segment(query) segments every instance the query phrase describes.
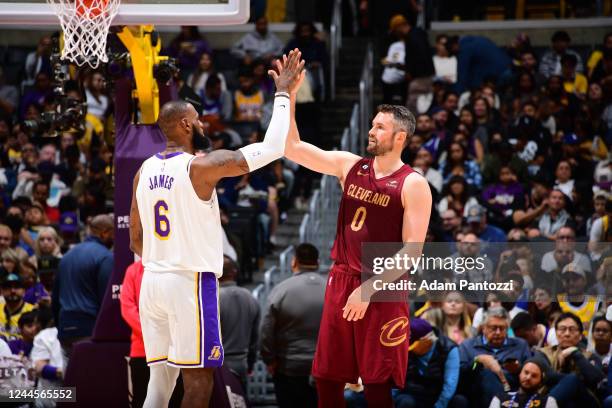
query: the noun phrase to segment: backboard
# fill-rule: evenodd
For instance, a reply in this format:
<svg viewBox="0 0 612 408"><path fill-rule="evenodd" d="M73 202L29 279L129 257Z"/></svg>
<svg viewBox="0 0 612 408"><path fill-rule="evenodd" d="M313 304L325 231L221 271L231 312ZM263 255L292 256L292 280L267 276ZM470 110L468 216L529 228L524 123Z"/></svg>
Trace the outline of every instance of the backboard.
<svg viewBox="0 0 612 408"><path fill-rule="evenodd" d="M117 16L112 20L112 25L138 25L143 24L166 25L218 25L241 24L247 22L249 17L249 0L122 0ZM29 25L33 26L44 25L59 25L59 20L52 8L45 0L0 0L0 24Z"/></svg>

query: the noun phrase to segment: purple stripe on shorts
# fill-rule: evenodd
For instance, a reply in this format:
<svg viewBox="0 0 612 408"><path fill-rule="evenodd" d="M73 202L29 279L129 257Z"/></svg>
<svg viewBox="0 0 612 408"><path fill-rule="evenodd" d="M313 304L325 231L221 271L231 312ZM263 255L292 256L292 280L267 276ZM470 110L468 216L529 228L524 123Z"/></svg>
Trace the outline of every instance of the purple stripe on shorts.
<svg viewBox="0 0 612 408"><path fill-rule="evenodd" d="M200 294L203 314L203 345L202 354L204 367L220 367L223 363L224 353L219 331L218 308L217 277L212 273L206 272L200 274L201 284L201 290Z"/></svg>
<svg viewBox="0 0 612 408"><path fill-rule="evenodd" d="M184 152L173 152L171 153L165 155L165 156L160 153L157 153L155 156L160 159L164 160L165 159L169 159L179 155L183 153Z"/></svg>

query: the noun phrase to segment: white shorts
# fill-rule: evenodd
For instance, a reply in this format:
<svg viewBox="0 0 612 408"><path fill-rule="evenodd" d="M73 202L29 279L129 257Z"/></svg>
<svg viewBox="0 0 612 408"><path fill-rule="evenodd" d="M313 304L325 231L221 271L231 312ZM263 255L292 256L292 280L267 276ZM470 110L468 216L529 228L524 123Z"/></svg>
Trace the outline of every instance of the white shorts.
<svg viewBox="0 0 612 408"><path fill-rule="evenodd" d="M219 308L218 281L214 273L183 272L153 272L145 271L142 282L139 301L140 317L147 362L149 365L162 362L177 367L185 368L210 367L219 367L223 364L224 353L221 341L221 334L219 322Z"/></svg>

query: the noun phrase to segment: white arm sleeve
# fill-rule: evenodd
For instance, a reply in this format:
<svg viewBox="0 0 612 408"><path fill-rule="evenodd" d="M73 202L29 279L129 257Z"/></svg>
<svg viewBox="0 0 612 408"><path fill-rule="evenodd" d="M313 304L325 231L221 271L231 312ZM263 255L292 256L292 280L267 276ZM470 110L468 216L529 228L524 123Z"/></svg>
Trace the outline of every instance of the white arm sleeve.
<svg viewBox="0 0 612 408"><path fill-rule="evenodd" d="M287 137L290 125L290 101L288 97L282 96L276 96L274 102L274 106L271 120L263 141L258 143L254 143L246 146L239 149L243 154L249 167L249 171L253 171L262 167L283 156Z"/></svg>

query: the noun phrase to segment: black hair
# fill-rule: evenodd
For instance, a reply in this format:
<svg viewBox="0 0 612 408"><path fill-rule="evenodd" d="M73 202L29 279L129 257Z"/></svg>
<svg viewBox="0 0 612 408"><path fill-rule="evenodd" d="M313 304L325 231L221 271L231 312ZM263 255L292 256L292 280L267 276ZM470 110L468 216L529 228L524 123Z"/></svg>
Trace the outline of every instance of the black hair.
<svg viewBox="0 0 612 408"><path fill-rule="evenodd" d="M38 320L38 313L37 309L32 311L26 312L22 314L18 321L18 325L20 329L21 328L26 325L28 325L34 323Z"/></svg>
<svg viewBox="0 0 612 408"><path fill-rule="evenodd" d="M583 332L584 328L582 321L574 314L570 312L564 312L559 315L559 316L555 322L555 329L556 331L559 324L562 320L571 319L577 324L578 328L581 333Z"/></svg>
<svg viewBox="0 0 612 408"><path fill-rule="evenodd" d="M311 267L318 266L319 260L319 252L317 248L313 245L309 243L302 243L296 247L295 254L296 260L299 266L309 266Z"/></svg>
<svg viewBox="0 0 612 408"><path fill-rule="evenodd" d="M536 326L537 324L533 318L529 313L525 312L521 312L516 315L512 320L510 326L515 333L519 330L529 330Z"/></svg>
<svg viewBox="0 0 612 408"><path fill-rule="evenodd" d="M551 38L551 41L554 42L558 41L571 42L571 39L569 35L566 31L560 30L562 31L556 31Z"/></svg>

